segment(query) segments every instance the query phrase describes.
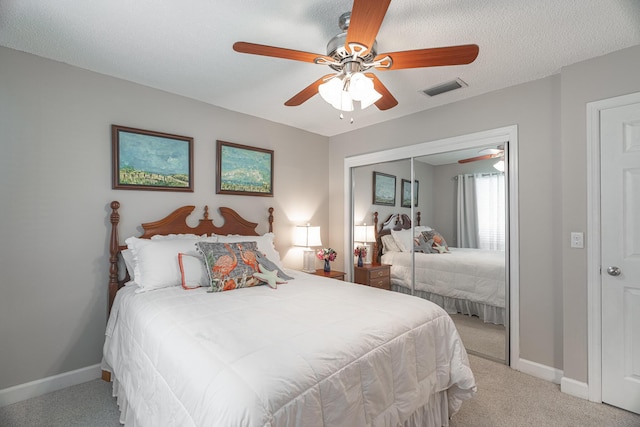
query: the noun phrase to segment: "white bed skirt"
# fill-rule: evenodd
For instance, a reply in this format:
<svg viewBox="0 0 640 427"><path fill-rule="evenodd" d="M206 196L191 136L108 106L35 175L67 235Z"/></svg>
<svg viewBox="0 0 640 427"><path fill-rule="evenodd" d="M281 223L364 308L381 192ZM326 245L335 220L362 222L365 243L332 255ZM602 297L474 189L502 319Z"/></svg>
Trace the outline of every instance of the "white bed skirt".
<svg viewBox="0 0 640 427"><path fill-rule="evenodd" d="M503 308L456 298L448 297L424 291L415 290L413 295L431 301L443 308L450 314L455 314L474 315L478 317L486 323L505 325L505 309ZM393 283L390 290L411 295L411 290L402 286Z"/></svg>
<svg viewBox="0 0 640 427"><path fill-rule="evenodd" d="M428 403L414 412L407 421L402 424L402 427L449 427L448 404L447 391L442 391L432 395ZM132 426L134 427L138 425L134 411L130 409L125 389L117 379L112 374L113 384L113 396L117 398L117 403L120 410L120 418L119 422L127 427Z"/></svg>

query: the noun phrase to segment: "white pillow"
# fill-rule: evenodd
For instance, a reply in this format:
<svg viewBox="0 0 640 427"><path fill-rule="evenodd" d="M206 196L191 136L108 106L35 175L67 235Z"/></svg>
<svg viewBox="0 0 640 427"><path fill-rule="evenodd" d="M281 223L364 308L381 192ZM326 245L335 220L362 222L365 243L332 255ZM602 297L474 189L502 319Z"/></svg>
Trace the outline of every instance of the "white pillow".
<svg viewBox="0 0 640 427"><path fill-rule="evenodd" d="M135 280L135 263L133 254L131 249L125 249L120 252L124 261L126 269L129 275L130 280L133 281Z"/></svg>
<svg viewBox="0 0 640 427"><path fill-rule="evenodd" d="M166 235L155 235L151 237L151 240L163 240L184 239L198 239L205 238L207 237L206 233L205 235L185 234L170 234Z"/></svg>
<svg viewBox="0 0 640 427"><path fill-rule="evenodd" d="M198 254L195 242L205 240L210 241L211 238L203 239L195 239L191 238L181 239L154 240L131 237L125 240L134 257L134 276L139 288L136 292L143 292L166 287L181 285L182 279L178 261L178 253L182 253L197 256Z"/></svg>
<svg viewBox="0 0 640 427"><path fill-rule="evenodd" d="M420 234L424 231L431 231L432 229L431 227L427 226L417 226L415 227L414 228L414 233L415 237L419 237Z"/></svg>
<svg viewBox="0 0 640 427"><path fill-rule="evenodd" d="M394 238L393 236L389 234L390 235L382 235L381 239L383 246L383 255L384 253L393 252L401 252L401 250L396 243Z"/></svg>
<svg viewBox="0 0 640 427"><path fill-rule="evenodd" d="M282 263L279 254L275 248L274 243L275 234L270 232L260 236L227 235L228 236L217 235L217 242L222 243L252 242L256 242L259 250L272 262L281 269L283 269Z"/></svg>
<svg viewBox="0 0 640 427"><path fill-rule="evenodd" d="M207 271L206 265L203 258L200 256L191 255L183 253L178 253L178 262L181 274L181 284L184 289L194 289L200 287L209 286L209 277Z"/></svg>
<svg viewBox="0 0 640 427"><path fill-rule="evenodd" d="M397 245L402 252L412 252L414 244L414 238L413 233L411 229L404 230L395 231L397 230L391 230L391 234L393 237Z"/></svg>

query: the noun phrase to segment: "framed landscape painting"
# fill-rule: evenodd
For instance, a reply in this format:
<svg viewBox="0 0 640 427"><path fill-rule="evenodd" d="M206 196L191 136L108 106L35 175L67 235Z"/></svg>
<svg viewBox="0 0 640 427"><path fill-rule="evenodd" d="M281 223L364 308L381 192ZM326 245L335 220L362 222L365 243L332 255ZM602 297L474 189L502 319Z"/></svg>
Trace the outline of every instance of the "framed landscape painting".
<svg viewBox="0 0 640 427"><path fill-rule="evenodd" d="M401 192L401 207L411 207L411 181L404 179L402 179L401 184L402 191ZM415 196L414 205L416 208L418 205L418 194L419 184L418 180L414 180L415 184L414 195Z"/></svg>
<svg viewBox="0 0 640 427"><path fill-rule="evenodd" d="M193 138L189 137L131 128L112 124L112 189L175 191L194 192L193 176Z"/></svg>
<svg viewBox="0 0 640 427"><path fill-rule="evenodd" d="M273 150L258 148L217 140L216 180L216 194L223 194L264 196L273 197L273 170L274 154Z"/></svg>
<svg viewBox="0 0 640 427"><path fill-rule="evenodd" d="M395 206L396 180L395 176L389 174L373 171L373 204L391 206Z"/></svg>

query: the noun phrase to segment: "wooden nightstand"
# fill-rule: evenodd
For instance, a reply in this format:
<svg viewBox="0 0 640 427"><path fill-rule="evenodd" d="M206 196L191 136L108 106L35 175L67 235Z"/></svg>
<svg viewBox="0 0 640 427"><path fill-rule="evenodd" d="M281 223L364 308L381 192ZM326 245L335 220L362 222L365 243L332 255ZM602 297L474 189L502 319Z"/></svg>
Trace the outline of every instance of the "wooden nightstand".
<svg viewBox="0 0 640 427"><path fill-rule="evenodd" d="M384 264L364 264L363 267L354 266L354 282L357 283L386 290L390 290L390 265Z"/></svg>
<svg viewBox="0 0 640 427"><path fill-rule="evenodd" d="M347 273L339 271L335 270L331 270L330 272L325 272L324 269L317 269L313 274L329 278L332 278L344 281L345 275Z"/></svg>

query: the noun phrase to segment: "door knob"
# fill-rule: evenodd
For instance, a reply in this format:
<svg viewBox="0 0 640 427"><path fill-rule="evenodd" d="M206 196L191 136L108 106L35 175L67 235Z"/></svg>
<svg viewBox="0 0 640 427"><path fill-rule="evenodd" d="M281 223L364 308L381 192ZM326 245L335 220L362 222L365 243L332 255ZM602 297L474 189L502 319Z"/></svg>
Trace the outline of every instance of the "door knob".
<svg viewBox="0 0 640 427"><path fill-rule="evenodd" d="M621 274L621 270L619 267L615 266L609 266L607 269L607 273L612 276L618 276Z"/></svg>

